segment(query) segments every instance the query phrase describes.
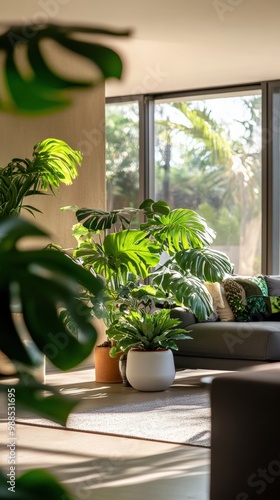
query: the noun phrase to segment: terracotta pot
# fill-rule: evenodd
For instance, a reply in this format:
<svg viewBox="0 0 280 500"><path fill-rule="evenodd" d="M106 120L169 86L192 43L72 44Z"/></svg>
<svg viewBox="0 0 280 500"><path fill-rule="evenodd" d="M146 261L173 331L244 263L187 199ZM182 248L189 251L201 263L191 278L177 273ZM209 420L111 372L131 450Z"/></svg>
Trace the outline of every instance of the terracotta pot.
<svg viewBox="0 0 280 500"><path fill-rule="evenodd" d="M131 349L128 353L127 358L126 376L132 387L140 391L162 391L168 389L175 379L175 369L173 353L171 350L144 351Z"/></svg>
<svg viewBox="0 0 280 500"><path fill-rule="evenodd" d="M119 359L122 353L115 357L116 358L111 358L109 354L110 347L105 347L97 346L94 351L95 376L95 381L105 383L122 383L122 378L119 369Z"/></svg>

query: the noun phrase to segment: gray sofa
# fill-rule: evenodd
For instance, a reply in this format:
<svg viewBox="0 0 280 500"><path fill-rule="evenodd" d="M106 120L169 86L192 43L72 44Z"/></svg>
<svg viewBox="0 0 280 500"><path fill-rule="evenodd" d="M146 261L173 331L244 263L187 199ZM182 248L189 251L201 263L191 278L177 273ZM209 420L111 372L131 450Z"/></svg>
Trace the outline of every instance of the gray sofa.
<svg viewBox="0 0 280 500"><path fill-rule="evenodd" d="M227 275L221 283L203 283L212 301L213 313L207 321L199 323L193 314L182 308L173 309L171 315L180 319L182 327L191 333L192 340L178 341L179 350L174 352L176 368L193 368L221 370L237 370L255 365L280 361L280 275L259 275L253 276Z"/></svg>
<svg viewBox="0 0 280 500"><path fill-rule="evenodd" d="M256 321L248 322L224 321L219 321L199 323L193 314L181 308L174 308L171 315L181 320L181 326L190 332L191 340L178 341L177 343L179 350L174 352L175 365L177 369L203 369L226 370L236 370L254 365L273 362L280 361L280 321Z"/></svg>

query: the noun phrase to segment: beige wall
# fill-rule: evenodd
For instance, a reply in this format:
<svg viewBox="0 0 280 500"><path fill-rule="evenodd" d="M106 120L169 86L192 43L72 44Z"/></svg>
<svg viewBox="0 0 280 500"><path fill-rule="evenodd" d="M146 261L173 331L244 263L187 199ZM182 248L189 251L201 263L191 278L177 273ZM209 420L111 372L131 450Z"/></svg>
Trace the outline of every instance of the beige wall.
<svg viewBox="0 0 280 500"><path fill-rule="evenodd" d="M0 114L1 144L1 154L0 165L4 166L14 157L31 158L34 144L47 138L52 137L66 141L73 148L83 152L83 162L79 172L79 177L74 181L72 186L63 186L55 196L37 196L27 198L26 202L39 208L43 213L36 216L36 223L47 230L50 234L50 240L64 247L74 246L75 241L71 234L71 227L76 222L75 213L60 211L60 207L67 205L104 208L105 202L105 122L104 117L105 109L104 84L93 90L89 90L76 93L71 107L63 111L40 117L23 117ZM22 215L31 218L23 210Z"/></svg>

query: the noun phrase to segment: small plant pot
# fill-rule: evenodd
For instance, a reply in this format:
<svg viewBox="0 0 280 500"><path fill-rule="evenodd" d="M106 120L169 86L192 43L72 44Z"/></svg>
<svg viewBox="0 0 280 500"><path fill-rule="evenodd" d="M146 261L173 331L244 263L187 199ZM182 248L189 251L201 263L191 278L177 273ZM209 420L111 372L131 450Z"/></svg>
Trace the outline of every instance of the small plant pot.
<svg viewBox="0 0 280 500"><path fill-rule="evenodd" d="M170 349L165 350L145 351L131 349L128 353L127 358L126 376L132 387L140 391L163 391L169 388L175 378L175 369L173 353Z"/></svg>
<svg viewBox="0 0 280 500"><path fill-rule="evenodd" d="M95 381L105 383L122 383L122 378L119 369L119 360L121 353L117 356L115 358L111 358L109 354L111 347L97 346L94 351L95 376Z"/></svg>

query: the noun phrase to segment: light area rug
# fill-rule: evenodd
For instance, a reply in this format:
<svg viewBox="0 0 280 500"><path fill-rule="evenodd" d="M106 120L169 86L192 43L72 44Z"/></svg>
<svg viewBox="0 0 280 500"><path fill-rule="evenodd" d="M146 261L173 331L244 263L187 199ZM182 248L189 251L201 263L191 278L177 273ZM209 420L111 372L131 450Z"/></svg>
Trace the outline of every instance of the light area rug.
<svg viewBox="0 0 280 500"><path fill-rule="evenodd" d="M209 388L202 386L196 381L189 378L187 370L178 374L173 385L167 391L147 393L139 392L130 387L103 386L93 383L76 384L61 388L61 394L82 395L81 404L71 414L68 418L67 425L68 429L85 432L107 434L181 444L209 447L211 439L210 434L210 399ZM18 422L27 424L60 427L49 420L27 417L18 419Z"/></svg>

